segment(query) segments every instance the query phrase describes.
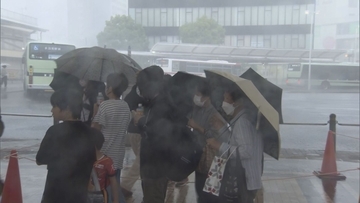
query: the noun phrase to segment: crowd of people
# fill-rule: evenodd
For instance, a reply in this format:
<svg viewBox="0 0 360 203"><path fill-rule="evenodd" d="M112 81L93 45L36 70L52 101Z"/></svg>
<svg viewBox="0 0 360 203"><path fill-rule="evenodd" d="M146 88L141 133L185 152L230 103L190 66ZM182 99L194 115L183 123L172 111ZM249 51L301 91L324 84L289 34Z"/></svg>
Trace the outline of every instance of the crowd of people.
<svg viewBox="0 0 360 203"><path fill-rule="evenodd" d="M128 94L123 98L124 93L130 84L124 74L114 73L107 77L106 85L100 82L88 81L80 81L82 89L65 89L56 90L51 97L52 112L54 119L62 121L48 129L41 143L36 159L38 165L47 165L48 172L43 196L42 203L89 203L89 194L98 184L105 202L114 203L125 203L127 198L131 197L134 185L140 176L144 203L158 203L169 202L169 191L174 190L174 186L183 186L187 184L188 179L173 181L170 174L174 158L169 151L175 148L178 140L174 134L176 128L181 126L191 129L196 143L203 149L200 161L195 171L195 186L198 203L220 203L225 202L248 203L253 202L257 191L262 187L261 181L263 152L263 143L261 135L256 129L253 119L249 118L244 103L246 99L231 87L225 89L222 107L227 116L222 116L212 104L210 84L205 79L198 82L193 95L193 108L188 112L183 112L169 97L167 85L170 76L165 76L163 70L157 66L150 66L137 73L137 81ZM219 196L203 191L214 156L236 150L236 153L227 153L229 162L224 175L228 174ZM130 169L122 172L125 153L125 139L128 135L136 158ZM98 100L100 94L105 101Z"/></svg>

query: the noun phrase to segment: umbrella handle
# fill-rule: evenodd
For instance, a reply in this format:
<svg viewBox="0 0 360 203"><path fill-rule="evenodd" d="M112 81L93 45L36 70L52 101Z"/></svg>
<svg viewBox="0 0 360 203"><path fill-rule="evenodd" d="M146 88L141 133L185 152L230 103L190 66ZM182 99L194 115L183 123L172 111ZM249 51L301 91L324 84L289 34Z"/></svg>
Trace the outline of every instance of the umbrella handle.
<svg viewBox="0 0 360 203"><path fill-rule="evenodd" d="M262 114L261 114L260 110L258 110L257 117L256 130L259 130L261 118Z"/></svg>

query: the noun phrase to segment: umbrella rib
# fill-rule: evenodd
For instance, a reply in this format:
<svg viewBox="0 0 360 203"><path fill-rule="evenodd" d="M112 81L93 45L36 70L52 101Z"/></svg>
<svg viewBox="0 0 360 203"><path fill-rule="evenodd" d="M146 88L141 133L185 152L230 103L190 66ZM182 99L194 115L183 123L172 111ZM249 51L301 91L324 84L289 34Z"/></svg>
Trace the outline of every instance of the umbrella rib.
<svg viewBox="0 0 360 203"><path fill-rule="evenodd" d="M86 70L81 79L85 77L85 76L89 70L89 68L87 69ZM92 61L89 66L90 68L91 66L91 65L95 60L95 59L94 57Z"/></svg>

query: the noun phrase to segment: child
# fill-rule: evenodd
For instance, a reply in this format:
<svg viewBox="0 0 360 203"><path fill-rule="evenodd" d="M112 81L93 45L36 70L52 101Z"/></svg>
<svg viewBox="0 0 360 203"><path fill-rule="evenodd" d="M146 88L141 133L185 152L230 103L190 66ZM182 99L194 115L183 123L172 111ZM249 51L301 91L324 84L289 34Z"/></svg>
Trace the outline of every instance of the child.
<svg viewBox="0 0 360 203"><path fill-rule="evenodd" d="M115 176L116 178L116 172L113 165L113 161L107 156L103 154L100 150L102 147L104 142L104 138L101 134L101 136L96 136L94 137L94 141L96 149L96 156L97 160L94 164L94 168L96 172L98 179L101 191L106 194L106 189L109 185L111 187L113 198L112 202L114 203L118 203L119 202L118 197L118 186ZM105 195L103 199L107 199Z"/></svg>
<svg viewBox="0 0 360 203"><path fill-rule="evenodd" d="M48 129L42 141L36 157L36 161L38 165L47 165L48 170L45 187L41 203L87 203L88 195L88 184L94 162L96 161L96 153L93 140L94 135L94 129L92 129L80 121L80 117L82 108L82 95L80 91L66 90L62 89L53 93L51 97L52 112L54 119L64 122L56 124Z"/></svg>

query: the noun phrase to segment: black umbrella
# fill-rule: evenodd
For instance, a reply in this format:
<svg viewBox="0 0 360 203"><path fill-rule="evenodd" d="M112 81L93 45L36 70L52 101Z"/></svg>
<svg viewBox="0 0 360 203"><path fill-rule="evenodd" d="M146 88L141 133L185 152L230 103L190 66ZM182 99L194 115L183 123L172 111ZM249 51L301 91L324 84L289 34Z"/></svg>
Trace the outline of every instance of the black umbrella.
<svg viewBox="0 0 360 203"><path fill-rule="evenodd" d="M136 72L140 71L141 67L132 59L126 55L120 53L113 49L109 49L98 47L93 47L91 48L84 48L76 49L65 54L59 58L55 60L57 67L58 71L70 74L80 79L88 80L105 82L108 75L112 73L124 73L128 79L130 87L136 83Z"/></svg>
<svg viewBox="0 0 360 203"><path fill-rule="evenodd" d="M279 87L270 82L264 78L251 68L250 68L239 77L246 79L251 80L255 86L263 96L273 107L278 113L279 115L279 123L281 124L283 123L282 112L282 89Z"/></svg>
<svg viewBox="0 0 360 203"><path fill-rule="evenodd" d="M74 88L80 90L82 90L82 88L79 82L79 79L76 77L70 74L59 71L56 68L55 71L53 79L51 83L50 82L50 86L54 91L58 90L62 88L71 89L69 88Z"/></svg>

